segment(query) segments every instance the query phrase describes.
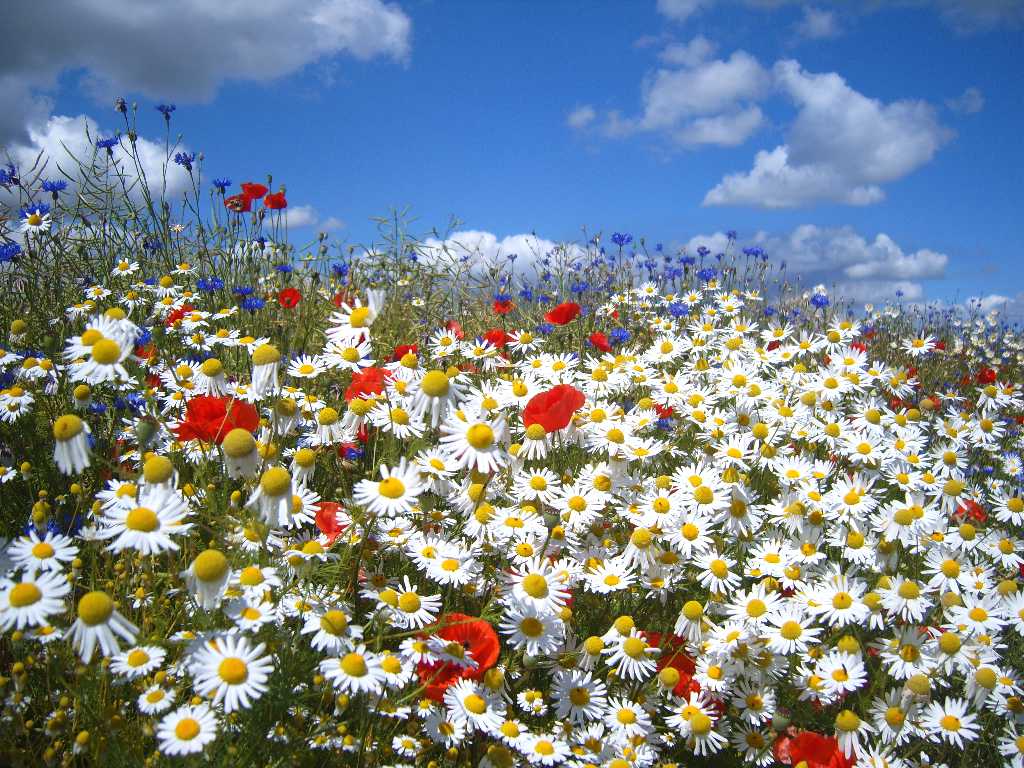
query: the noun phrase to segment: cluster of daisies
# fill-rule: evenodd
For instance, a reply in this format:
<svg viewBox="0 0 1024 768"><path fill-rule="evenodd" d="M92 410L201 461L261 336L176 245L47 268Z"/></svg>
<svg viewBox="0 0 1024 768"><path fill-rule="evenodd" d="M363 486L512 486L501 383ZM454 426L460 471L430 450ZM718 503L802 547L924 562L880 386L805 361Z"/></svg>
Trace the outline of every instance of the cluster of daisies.
<svg viewBox="0 0 1024 768"><path fill-rule="evenodd" d="M302 348L288 348L288 320L250 336L228 291L194 290L195 270L187 263L153 281L138 281L138 262L124 261L68 310L62 326L72 329L51 358L28 347L41 332L18 320L1 354L0 431L11 460L0 472L6 510L32 520L25 533L3 544L0 566L0 631L17 662L3 673L4 732L34 731L79 754L123 739L147 759L235 749L242 739L289 751L335 753L375 765L465 764L643 768L702 757L726 764L911 768L984 743L1017 768L1024 766L1024 688L1019 670L1024 632L1021 383L989 367L935 393L922 387L920 371L992 352L991 325L966 326L953 338L880 336L884 312L857 321L819 309L795 319L765 313L758 291L724 290L712 275L671 296L648 282L586 311L569 302L549 310L547 325L464 333L459 323L424 329L402 325L402 299L381 290L351 290L335 307L313 290L321 327L301 328ZM19 460L42 423L53 472ZM582 343L578 325L624 329L614 350L601 333ZM110 714L135 725L128 736L101 727ZM104 683L77 688L85 675Z"/></svg>

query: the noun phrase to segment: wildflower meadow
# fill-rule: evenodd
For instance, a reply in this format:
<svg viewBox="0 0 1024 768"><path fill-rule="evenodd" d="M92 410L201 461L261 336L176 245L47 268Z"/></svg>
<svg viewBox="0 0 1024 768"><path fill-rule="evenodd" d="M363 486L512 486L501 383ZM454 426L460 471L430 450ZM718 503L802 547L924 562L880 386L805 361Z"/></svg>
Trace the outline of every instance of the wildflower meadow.
<svg viewBox="0 0 1024 768"><path fill-rule="evenodd" d="M1023 338L996 317L895 303L867 307L801 281L732 232L725 252L669 248L628 232L592 233L550 250L489 257L418 231L401 212L381 217L376 242L339 248L325 234L303 243L289 236L287 192L276 179L207 179L203 159L167 143L165 167L185 168L192 188L176 200L143 172L132 110L121 102L122 133L90 137L91 155L3 166L0 286L0 763L39 766L464 766L901 768L1024 765Z"/></svg>

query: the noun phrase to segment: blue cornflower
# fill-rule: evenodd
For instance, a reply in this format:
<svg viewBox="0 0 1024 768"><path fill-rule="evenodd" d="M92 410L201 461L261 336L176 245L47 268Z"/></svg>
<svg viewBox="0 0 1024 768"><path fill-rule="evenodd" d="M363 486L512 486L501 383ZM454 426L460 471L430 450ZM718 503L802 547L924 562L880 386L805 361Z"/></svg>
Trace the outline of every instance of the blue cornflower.
<svg viewBox="0 0 1024 768"><path fill-rule="evenodd" d="M349 272L350 267L346 262L342 262L340 263L336 263L332 265L332 272L340 278L346 277Z"/></svg>
<svg viewBox="0 0 1024 768"><path fill-rule="evenodd" d="M265 301L261 298L254 296L249 296L243 300L241 305L243 309L252 312L259 310L265 306Z"/></svg>
<svg viewBox="0 0 1024 768"><path fill-rule="evenodd" d="M360 447L354 446L349 446L344 449L343 456L346 460L353 461L359 460L363 457L364 453Z"/></svg>
<svg viewBox="0 0 1024 768"><path fill-rule="evenodd" d="M625 233L619 233L617 232L612 234L612 242L620 248L632 242L633 238L631 234Z"/></svg>
<svg viewBox="0 0 1024 768"><path fill-rule="evenodd" d="M554 330L554 326L549 323L544 323L537 326L535 330L542 335L548 335Z"/></svg>
<svg viewBox="0 0 1024 768"><path fill-rule="evenodd" d="M22 250L20 245L12 242L0 244L0 263L6 263L14 260Z"/></svg>
<svg viewBox="0 0 1024 768"><path fill-rule="evenodd" d="M254 292L254 288L249 286L239 286L233 289L234 294L240 297L244 297L252 295Z"/></svg>
<svg viewBox="0 0 1024 768"><path fill-rule="evenodd" d="M685 254L679 257L679 262L686 266L691 266L696 264L696 257L689 255Z"/></svg>
<svg viewBox="0 0 1024 768"><path fill-rule="evenodd" d="M221 194L225 193L226 189L232 185L231 179L225 178L215 178L212 183L214 187L216 187Z"/></svg>
<svg viewBox="0 0 1024 768"><path fill-rule="evenodd" d="M169 122L171 118L171 113L176 110L176 105L172 104L160 104L155 107L160 112L161 112L165 120Z"/></svg>
<svg viewBox="0 0 1024 768"><path fill-rule="evenodd" d="M630 340L631 336L628 330L624 328L619 327L612 330L609 335L609 340L614 344L620 345L626 343Z"/></svg>
<svg viewBox="0 0 1024 768"><path fill-rule="evenodd" d="M196 285L199 290L205 292L211 292L222 289L224 286L224 282L221 278L213 276L215 277L203 278L198 279Z"/></svg>
<svg viewBox="0 0 1024 768"><path fill-rule="evenodd" d="M524 287L524 288L520 290L519 295L520 298L527 302L531 302L534 298L534 294L532 288L528 287Z"/></svg>
<svg viewBox="0 0 1024 768"><path fill-rule="evenodd" d="M279 272L287 274L293 271L292 265L288 264L280 264L275 266L275 269Z"/></svg>
<svg viewBox="0 0 1024 768"><path fill-rule="evenodd" d="M107 138L99 139L96 142L96 147L100 149L106 149L109 153L113 147L118 145L120 136L117 133L115 136Z"/></svg>
<svg viewBox="0 0 1024 768"><path fill-rule="evenodd" d="M655 251L661 253L659 252L663 252L664 248L662 243L657 243L655 246Z"/></svg>
<svg viewBox="0 0 1024 768"><path fill-rule="evenodd" d="M67 188L67 182L64 180L44 180L42 184L43 190L52 194L55 200L60 191L62 191Z"/></svg>
<svg viewBox="0 0 1024 768"><path fill-rule="evenodd" d="M674 302L669 305L669 313L675 318L688 316L689 312L689 308L682 302Z"/></svg>
<svg viewBox="0 0 1024 768"><path fill-rule="evenodd" d="M728 241L735 241L737 238L737 232L734 230L729 230L726 234Z"/></svg>
<svg viewBox="0 0 1024 768"><path fill-rule="evenodd" d="M0 168L0 186L16 185L19 181L16 167L9 162L5 168Z"/></svg>
<svg viewBox="0 0 1024 768"><path fill-rule="evenodd" d="M709 267L705 267L698 272L698 276L702 281L707 282L713 279L717 276L717 271L713 268Z"/></svg>
<svg viewBox="0 0 1024 768"><path fill-rule="evenodd" d="M187 171L192 172L192 164L197 156L195 152L187 153L189 152L177 152L174 157L174 162L179 165L183 166Z"/></svg>
<svg viewBox="0 0 1024 768"><path fill-rule="evenodd" d="M811 305L818 309L821 309L828 306L830 302L827 295L820 293L815 293L810 299Z"/></svg>
<svg viewBox="0 0 1024 768"><path fill-rule="evenodd" d="M151 330L145 327L136 339L135 344L142 346L149 344L153 337Z"/></svg>
<svg viewBox="0 0 1024 768"><path fill-rule="evenodd" d="M127 113L127 105L126 100L122 97L116 97L114 103L116 111L123 114Z"/></svg>
<svg viewBox="0 0 1024 768"><path fill-rule="evenodd" d="M99 415L105 413L108 407L102 403L94 402L89 404L89 410L91 413Z"/></svg>
<svg viewBox="0 0 1024 768"><path fill-rule="evenodd" d="M27 218L33 215L43 216L49 213L51 209L49 205L44 203L34 203L21 208L21 218Z"/></svg>
<svg viewBox="0 0 1024 768"><path fill-rule="evenodd" d="M157 251L162 250L163 246L160 240L155 238L147 238L143 244L144 249L148 251Z"/></svg>
<svg viewBox="0 0 1024 768"><path fill-rule="evenodd" d="M581 294L587 291L590 287L586 281L574 284L570 288L570 293Z"/></svg>
<svg viewBox="0 0 1024 768"><path fill-rule="evenodd" d="M510 295L502 293L494 293L494 302L505 302L510 300Z"/></svg>
<svg viewBox="0 0 1024 768"><path fill-rule="evenodd" d="M669 418L659 418L655 423L656 428L663 431L670 431L672 428L672 420Z"/></svg>
<svg viewBox="0 0 1024 768"><path fill-rule="evenodd" d="M764 316L771 317L775 315L777 311L774 307L768 306L764 308Z"/></svg>
<svg viewBox="0 0 1024 768"><path fill-rule="evenodd" d="M701 258L705 257L710 253L710 249L703 245L697 247L697 253Z"/></svg>
<svg viewBox="0 0 1024 768"><path fill-rule="evenodd" d="M511 253L506 255L506 257L510 262L514 262L518 258L518 254L516 253Z"/></svg>
<svg viewBox="0 0 1024 768"><path fill-rule="evenodd" d="M896 296L897 298L901 298L904 296L904 292L901 290L897 290L896 292Z"/></svg>

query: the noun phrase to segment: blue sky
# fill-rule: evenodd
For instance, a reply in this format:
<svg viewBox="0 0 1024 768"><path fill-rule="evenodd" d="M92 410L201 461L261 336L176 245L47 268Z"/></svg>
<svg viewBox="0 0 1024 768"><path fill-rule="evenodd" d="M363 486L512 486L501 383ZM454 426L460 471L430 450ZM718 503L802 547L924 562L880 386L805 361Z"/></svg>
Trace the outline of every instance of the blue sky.
<svg viewBox="0 0 1024 768"><path fill-rule="evenodd" d="M157 141L163 128L156 102L176 102L172 125L190 149L204 152L206 176L259 181L268 172L287 186L293 217L351 243L366 243L375 232L368 218L408 204L422 233L456 215L487 250L522 244L516 236L535 231L545 242L579 238L581 230L627 231L672 245L718 244L729 228L818 281L868 301L904 292L908 298L952 300L986 296L986 307L1024 308L1024 284L1017 253L1022 237L1024 88L1021 84L1024 4L1015 0L914 0L880 3L796 3L783 0L657 0L630 2L379 2L375 0L270 0L255 13L251 4L189 0L187 13L171 4L102 4L73 0L53 28L16 18L10 36L21 40L0 68L0 139L23 154L38 147L53 151L90 117L104 130L116 127L111 99L120 93L141 103L141 135Z"/></svg>

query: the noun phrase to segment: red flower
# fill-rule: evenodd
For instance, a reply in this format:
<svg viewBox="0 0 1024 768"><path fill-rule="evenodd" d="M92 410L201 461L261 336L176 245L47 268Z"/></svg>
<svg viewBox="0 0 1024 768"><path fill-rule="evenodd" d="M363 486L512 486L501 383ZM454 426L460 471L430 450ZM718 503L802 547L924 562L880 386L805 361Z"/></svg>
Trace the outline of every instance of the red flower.
<svg viewBox="0 0 1024 768"><path fill-rule="evenodd" d="M324 535L328 537L328 545L332 545L338 535L342 533L347 526L339 522L338 515L342 507L338 502L323 501L317 504L317 511L315 517L315 522L318 528Z"/></svg>
<svg viewBox="0 0 1024 768"><path fill-rule="evenodd" d="M549 322L558 325L564 325L570 322L580 315L581 307L574 302L567 302L558 305L544 315L545 319Z"/></svg>
<svg viewBox="0 0 1024 768"><path fill-rule="evenodd" d="M612 349L607 337L604 333L596 331L589 336L589 341L593 347L603 352L610 352Z"/></svg>
<svg viewBox="0 0 1024 768"><path fill-rule="evenodd" d="M493 311L499 315L504 315L512 311L515 307L515 303L510 299L495 299L493 303Z"/></svg>
<svg viewBox="0 0 1024 768"><path fill-rule="evenodd" d="M550 390L535 395L527 404L522 415L524 425L528 427L534 424L539 424L549 433L559 430L568 425L575 411L582 407L586 399L584 394L570 385L562 384L556 386Z"/></svg>
<svg viewBox="0 0 1024 768"><path fill-rule="evenodd" d="M938 350L945 351L947 346L943 340L935 341L934 347Z"/></svg>
<svg viewBox="0 0 1024 768"><path fill-rule="evenodd" d="M856 341L851 343L851 348L855 349L863 353L867 351L867 346L864 342Z"/></svg>
<svg viewBox="0 0 1024 768"><path fill-rule="evenodd" d="M986 367L979 370L976 375L976 380L979 385L986 385L994 383L997 378L996 372L990 368Z"/></svg>
<svg viewBox="0 0 1024 768"><path fill-rule="evenodd" d="M165 321L165 325L169 327L173 326L180 320L190 313L194 311L194 307L188 304L185 304L169 313Z"/></svg>
<svg viewBox="0 0 1024 768"><path fill-rule="evenodd" d="M439 638L462 645L466 652L478 665L473 669L442 662L432 664L421 663L416 667L420 680L426 687L426 695L433 700L441 701L447 687L462 678L480 680L486 671L496 663L500 649L499 639L492 626L486 621L460 613L445 613L433 627L441 626L435 634Z"/></svg>
<svg viewBox="0 0 1024 768"><path fill-rule="evenodd" d="M773 745L773 752L776 760L787 765L795 766L803 763L809 768L852 768L856 759L844 757L837 740L811 731L804 731L794 736L786 734L780 735Z"/></svg>
<svg viewBox="0 0 1024 768"><path fill-rule="evenodd" d="M460 323L455 320L450 320L445 324L445 329L453 333L458 340L463 340L465 335Z"/></svg>
<svg viewBox="0 0 1024 768"><path fill-rule="evenodd" d="M175 428L179 440L197 439L204 442L220 444L225 436L234 429L241 428L255 433L259 425L259 416L257 410L248 403L228 397L196 396L187 401L185 420Z"/></svg>
<svg viewBox="0 0 1024 768"><path fill-rule="evenodd" d="M987 514L981 505L972 499L967 499L959 504L954 515L961 518L968 517L977 522L985 522L987 519Z"/></svg>
<svg viewBox="0 0 1024 768"><path fill-rule="evenodd" d="M250 182L245 182L240 185L242 191L242 195L250 201L256 200L264 196L268 192L268 188L264 185Z"/></svg>
<svg viewBox="0 0 1024 768"><path fill-rule="evenodd" d="M654 408L658 414L660 418L671 418L674 414L674 408L670 406L665 406L655 403Z"/></svg>
<svg viewBox="0 0 1024 768"><path fill-rule="evenodd" d="M385 380L388 374L386 370L374 367L367 367L362 372L353 374L350 386L345 391L344 397L347 403L355 398L373 394L383 393Z"/></svg>
<svg viewBox="0 0 1024 768"><path fill-rule="evenodd" d="M287 207L287 202L283 192L267 194L263 201L265 207L272 210L279 210Z"/></svg>
<svg viewBox="0 0 1024 768"><path fill-rule="evenodd" d="M489 330L483 334L483 339L490 343L493 346L499 349L503 348L508 343L511 338L503 329L497 328Z"/></svg>
<svg viewBox="0 0 1024 768"><path fill-rule="evenodd" d="M290 309L295 307L302 300L302 295L295 287L290 287L282 290L278 295L278 302L282 307Z"/></svg>
<svg viewBox="0 0 1024 768"><path fill-rule="evenodd" d="M225 199L224 203L225 207L234 212L239 213L247 212L251 211L252 198L248 197L244 194L236 194Z"/></svg>
<svg viewBox="0 0 1024 768"><path fill-rule="evenodd" d="M400 345L396 346L392 357L392 361L396 362L401 360L406 353L418 354L418 344L409 344L407 345Z"/></svg>
<svg viewBox="0 0 1024 768"><path fill-rule="evenodd" d="M352 305L352 296L346 291L340 291L333 296L332 302L335 306L340 308L344 304Z"/></svg>
<svg viewBox="0 0 1024 768"><path fill-rule="evenodd" d="M657 664L657 668L659 672L666 667L673 667L679 674L679 680L673 689L673 693L677 696L688 698L691 692L699 692L701 688L700 684L692 677L695 672L695 661L684 652L685 639L679 636L650 632L643 632L650 644L657 647L662 651Z"/></svg>
<svg viewBox="0 0 1024 768"><path fill-rule="evenodd" d="M781 346L781 342L777 339L774 339L768 343L767 347L767 351L773 351Z"/></svg>

